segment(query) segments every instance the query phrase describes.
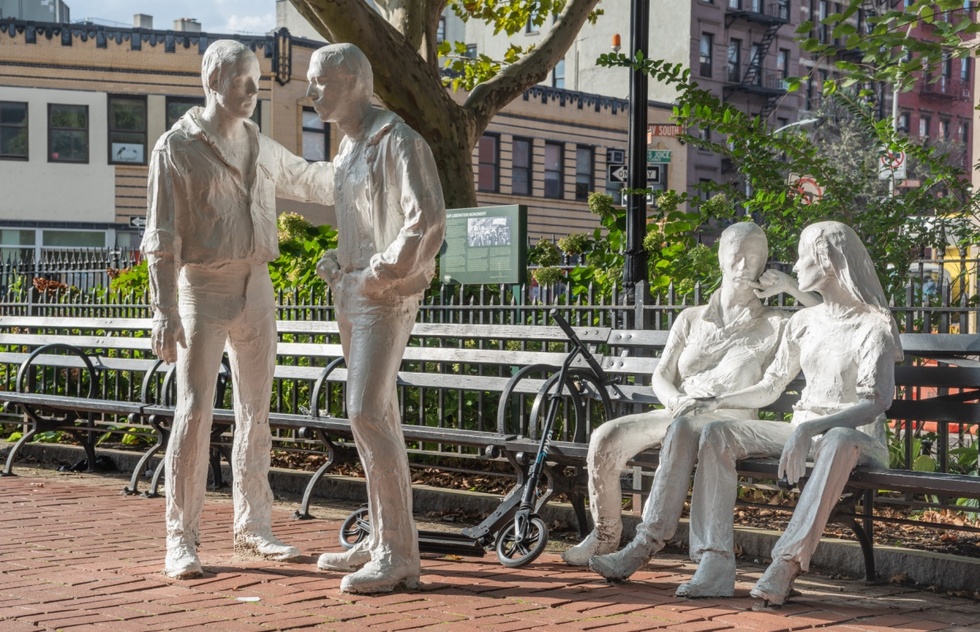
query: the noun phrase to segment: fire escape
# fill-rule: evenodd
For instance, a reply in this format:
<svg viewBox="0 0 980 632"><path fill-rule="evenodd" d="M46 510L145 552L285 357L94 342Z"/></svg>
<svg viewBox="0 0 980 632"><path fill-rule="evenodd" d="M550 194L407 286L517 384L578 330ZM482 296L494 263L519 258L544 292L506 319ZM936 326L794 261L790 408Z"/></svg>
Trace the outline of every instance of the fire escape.
<svg viewBox="0 0 980 632"><path fill-rule="evenodd" d="M766 71L763 63L780 28L790 22L790 0L773 0L766 2L762 0L729 0L725 18L726 30L739 21L761 25L765 28L761 40L754 45L755 52L741 78L729 77L729 83L724 88L723 94L726 99L737 93L749 94L765 99L765 103L760 112L761 119L765 121L774 110L779 100L787 92L781 74L774 70Z"/></svg>

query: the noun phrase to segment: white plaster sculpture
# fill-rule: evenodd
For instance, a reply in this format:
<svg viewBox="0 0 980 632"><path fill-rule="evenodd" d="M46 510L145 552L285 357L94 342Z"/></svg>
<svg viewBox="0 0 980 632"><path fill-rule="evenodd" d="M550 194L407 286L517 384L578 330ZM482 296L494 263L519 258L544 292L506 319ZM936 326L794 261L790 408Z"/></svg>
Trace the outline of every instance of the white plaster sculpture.
<svg viewBox="0 0 980 632"><path fill-rule="evenodd" d="M593 556L611 553L618 548L622 529L620 474L630 457L646 449L662 445L677 408L695 397L708 397L757 383L774 357L789 313L764 306L758 298L786 291L808 304L812 298L799 292L792 277L773 270L763 272L768 256L768 243L763 229L752 223L736 223L722 232L718 251L723 283L706 305L685 309L672 327L662 357L651 379L653 390L667 408L609 420L596 429L591 436L588 457L589 493L594 529L584 541L563 553L563 559L571 565L585 566ZM663 528L660 540L673 536L685 500L696 453L699 426L716 419L753 418L756 411L732 408L691 420L686 433L664 446L650 499L644 510L644 528L655 522Z"/></svg>
<svg viewBox="0 0 980 632"><path fill-rule="evenodd" d="M198 529L205 496L213 400L220 362L226 345L231 367L236 418L232 456L235 553L278 560L296 559L300 551L275 539L271 527L272 494L268 480L271 454L271 438L268 421L276 349L275 300L267 263L278 256L275 196L330 203L332 192L332 166L328 163L309 164L262 134L249 119L256 104L261 69L253 52L237 41L219 40L210 45L202 58L202 78L207 105L191 109L155 144L149 170L147 227L141 248L148 260L153 317L152 348L166 362L176 362L177 405L166 454L166 574L177 579L201 576Z"/></svg>
<svg viewBox="0 0 980 632"><path fill-rule="evenodd" d="M352 44L334 44L315 51L308 70L309 92L321 121L335 122L346 135L334 160L336 183L335 192L339 239L337 250L326 253L316 270L331 286L347 367L347 412L365 473L372 536L348 552L322 554L317 562L320 569L351 572L342 579L341 591L353 593L389 592L399 586L417 588L420 572L417 530L413 519L411 481L396 392L396 375L424 292L434 275L436 254L442 246L445 229L445 204L434 160L427 143L395 114L372 107L373 73L365 54Z"/></svg>
<svg viewBox="0 0 980 632"><path fill-rule="evenodd" d="M702 414L721 408L765 406L775 401L802 369L807 382L790 423L762 421L733 421L707 424L702 431L691 509L690 553L699 566L691 581L678 587L678 595L691 597L732 595L734 587L733 512L737 491L736 460L749 457L780 456L778 475L794 485L804 474L809 453L813 456L814 468L787 529L773 549L773 562L751 592L771 604L785 603L797 575L806 570L830 513L855 464L887 464L884 415L894 395L894 363L903 357L896 326L868 253L852 228L837 222L822 222L806 227L801 236L796 267L801 290L819 292L824 303L801 310L791 317L775 360L758 385L709 399L689 401L678 408L677 428L685 427L687 415ZM636 558L646 559L660 547L656 539L645 533L638 536L629 555L594 558L593 566L608 576L620 571L629 574Z"/></svg>

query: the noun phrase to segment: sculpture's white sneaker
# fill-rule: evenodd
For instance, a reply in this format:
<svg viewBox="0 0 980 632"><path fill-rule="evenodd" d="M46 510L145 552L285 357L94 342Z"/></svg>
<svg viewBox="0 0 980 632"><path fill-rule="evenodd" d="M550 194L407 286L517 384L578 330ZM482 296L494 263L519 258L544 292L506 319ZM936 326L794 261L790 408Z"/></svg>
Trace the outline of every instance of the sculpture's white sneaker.
<svg viewBox="0 0 980 632"><path fill-rule="evenodd" d="M243 534L235 534L234 550L236 554L243 557L256 557L276 561L286 561L293 560L301 556L299 549L293 546L287 545L271 535Z"/></svg>
<svg viewBox="0 0 980 632"><path fill-rule="evenodd" d="M175 579L189 579L201 577L203 572L195 547L184 544L179 544L171 547L168 547L165 560L165 574L169 577Z"/></svg>
<svg viewBox="0 0 980 632"><path fill-rule="evenodd" d="M733 597L736 575L736 563L734 557L715 552L705 552L691 581L680 585L676 592L676 596L691 598L716 597Z"/></svg>
<svg viewBox="0 0 980 632"><path fill-rule="evenodd" d="M773 561L751 591L750 596L761 599L771 605L781 605L785 603L792 591L792 587L796 577L801 574L801 566L794 560L777 559Z"/></svg>
<svg viewBox="0 0 980 632"><path fill-rule="evenodd" d="M607 534L601 534L596 528L580 543L566 550L561 556L566 563L573 566L588 566L590 559L598 555L605 555L615 552L619 544L622 526Z"/></svg>
<svg viewBox="0 0 980 632"><path fill-rule="evenodd" d="M623 549L617 552L606 555L599 555L592 557L589 561L590 568L607 579L615 581L621 581L628 578L647 563L653 555L660 551L665 545L661 542L650 542L639 536Z"/></svg>
<svg viewBox="0 0 980 632"><path fill-rule="evenodd" d="M371 561L371 555L370 550L366 548L355 547L351 549L340 552L327 552L320 555L317 562L317 568L326 571L335 571L350 572L358 570Z"/></svg>
<svg viewBox="0 0 980 632"><path fill-rule="evenodd" d="M369 594L390 592L400 587L411 590L419 587L420 565L418 560L411 562L394 562L389 558L383 558L379 560L373 560L364 565L361 569L344 577L341 582L340 588L342 592L358 594Z"/></svg>

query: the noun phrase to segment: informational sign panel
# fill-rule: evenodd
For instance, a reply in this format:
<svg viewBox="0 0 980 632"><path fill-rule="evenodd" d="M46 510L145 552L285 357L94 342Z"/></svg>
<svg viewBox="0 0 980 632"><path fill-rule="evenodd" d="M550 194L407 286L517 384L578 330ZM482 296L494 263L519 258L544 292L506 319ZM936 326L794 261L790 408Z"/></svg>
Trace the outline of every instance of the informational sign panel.
<svg viewBox="0 0 980 632"><path fill-rule="evenodd" d="M522 205L455 209L447 210L446 247L440 258L440 272L446 282L465 284L524 283L526 278L527 262L527 208Z"/></svg>
<svg viewBox="0 0 980 632"><path fill-rule="evenodd" d="M671 150L665 150L656 149L652 150L647 150L647 163L658 163L665 164L671 162Z"/></svg>

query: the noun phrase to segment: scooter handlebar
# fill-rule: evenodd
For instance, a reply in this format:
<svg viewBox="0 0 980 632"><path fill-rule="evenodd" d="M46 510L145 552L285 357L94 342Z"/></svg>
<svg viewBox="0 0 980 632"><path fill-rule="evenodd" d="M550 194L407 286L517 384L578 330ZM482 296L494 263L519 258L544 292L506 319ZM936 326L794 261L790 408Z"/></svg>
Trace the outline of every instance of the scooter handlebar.
<svg viewBox="0 0 980 632"><path fill-rule="evenodd" d="M575 348L582 356L597 378L601 380L605 379L604 371L601 366L589 350L578 337L571 326L559 312L557 308L552 308L549 313L552 318L558 325L566 335Z"/></svg>

